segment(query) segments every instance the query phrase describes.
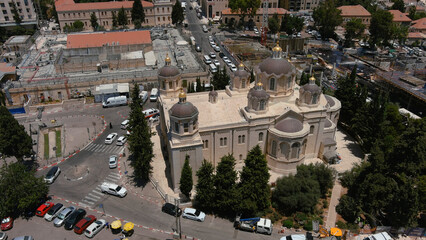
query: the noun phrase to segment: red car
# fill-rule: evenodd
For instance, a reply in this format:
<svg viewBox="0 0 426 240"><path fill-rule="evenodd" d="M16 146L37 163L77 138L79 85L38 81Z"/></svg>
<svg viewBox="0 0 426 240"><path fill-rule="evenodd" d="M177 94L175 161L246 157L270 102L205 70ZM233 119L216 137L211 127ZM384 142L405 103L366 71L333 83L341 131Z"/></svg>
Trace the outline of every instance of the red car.
<svg viewBox="0 0 426 240"><path fill-rule="evenodd" d="M6 217L8 218L3 218L1 222L1 230L3 230L3 231L11 229L13 226L13 218L11 217Z"/></svg>
<svg viewBox="0 0 426 240"><path fill-rule="evenodd" d="M82 234L87 227L92 223L95 221L96 221L96 217L92 215L88 215L77 223L74 227L74 232L78 234Z"/></svg>
<svg viewBox="0 0 426 240"><path fill-rule="evenodd" d="M47 203L43 203L40 207L38 207L36 211L36 215L42 217L54 206L54 203L50 202L45 202Z"/></svg>

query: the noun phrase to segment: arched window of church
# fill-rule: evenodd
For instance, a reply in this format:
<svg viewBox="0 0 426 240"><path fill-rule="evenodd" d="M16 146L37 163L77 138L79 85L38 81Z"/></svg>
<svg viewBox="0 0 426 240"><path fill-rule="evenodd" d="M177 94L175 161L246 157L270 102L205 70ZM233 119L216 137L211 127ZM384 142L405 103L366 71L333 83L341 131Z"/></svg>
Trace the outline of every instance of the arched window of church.
<svg viewBox="0 0 426 240"><path fill-rule="evenodd" d="M220 138L220 146L223 146L223 138Z"/></svg>
<svg viewBox="0 0 426 240"><path fill-rule="evenodd" d="M176 122L174 122L175 128L175 132L178 133L179 133L179 124Z"/></svg>
<svg viewBox="0 0 426 240"><path fill-rule="evenodd" d="M263 139L264 133L262 132L260 132L258 137L258 141L263 141Z"/></svg>
<svg viewBox="0 0 426 240"><path fill-rule="evenodd" d="M318 100L318 94L314 94L312 98L312 104L316 104Z"/></svg>
<svg viewBox="0 0 426 240"><path fill-rule="evenodd" d="M286 143L282 143L280 144L281 154L284 156L288 159L289 153L289 145Z"/></svg>
<svg viewBox="0 0 426 240"><path fill-rule="evenodd" d="M302 144L302 155L305 155L307 144L307 140L305 139Z"/></svg>
<svg viewBox="0 0 426 240"><path fill-rule="evenodd" d="M276 141L273 140L271 144L271 155L275 157L276 155L277 148L277 144Z"/></svg>
<svg viewBox="0 0 426 240"><path fill-rule="evenodd" d="M263 100L261 100L259 104L259 110L265 110L265 101Z"/></svg>
<svg viewBox="0 0 426 240"><path fill-rule="evenodd" d="M300 143L294 143L291 147L291 157L292 159L296 158L297 159L299 158L300 150Z"/></svg>
<svg viewBox="0 0 426 240"><path fill-rule="evenodd" d="M241 82L242 86L241 84L241 88L245 88L246 86L246 84L245 79L242 79Z"/></svg>
<svg viewBox="0 0 426 240"><path fill-rule="evenodd" d="M292 79L290 78L288 79L287 88L290 89L291 87Z"/></svg>
<svg viewBox="0 0 426 240"><path fill-rule="evenodd" d="M227 138L225 136L224 141L224 146L227 146Z"/></svg>
<svg viewBox="0 0 426 240"><path fill-rule="evenodd" d="M165 90L166 86L166 85L165 81L162 81L162 89Z"/></svg>
<svg viewBox="0 0 426 240"><path fill-rule="evenodd" d="M310 134L313 134L314 132L315 127L313 126L314 125L310 126Z"/></svg>
<svg viewBox="0 0 426 240"><path fill-rule="evenodd" d="M269 83L269 89L271 90L275 90L275 84L276 86L275 78L270 78Z"/></svg>

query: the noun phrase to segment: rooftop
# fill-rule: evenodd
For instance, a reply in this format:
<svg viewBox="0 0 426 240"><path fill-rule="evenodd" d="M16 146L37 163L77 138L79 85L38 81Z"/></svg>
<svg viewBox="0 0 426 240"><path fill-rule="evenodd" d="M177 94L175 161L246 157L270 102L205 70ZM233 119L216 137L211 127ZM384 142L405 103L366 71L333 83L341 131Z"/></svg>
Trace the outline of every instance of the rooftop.
<svg viewBox="0 0 426 240"><path fill-rule="evenodd" d="M67 42L67 49L74 48L99 47L106 45L115 46L122 45L145 44L151 44L151 37L149 31L130 31L126 32L104 32L96 33L76 34L72 34L68 35Z"/></svg>
<svg viewBox="0 0 426 240"><path fill-rule="evenodd" d="M24 43L32 36L28 35L22 35L18 36L12 36L7 40L6 44L19 44Z"/></svg>
<svg viewBox="0 0 426 240"><path fill-rule="evenodd" d="M389 11L393 16L393 22L409 22L413 21L406 15L408 14L403 13L398 10L389 10Z"/></svg>
<svg viewBox="0 0 426 240"><path fill-rule="evenodd" d="M14 66L10 66L10 64L9 63L1 62L0 65L0 73L14 73L16 71L16 67Z"/></svg>
<svg viewBox="0 0 426 240"><path fill-rule="evenodd" d="M119 1L103 2L81 3L76 3L72 0L56 0L55 3L56 8L57 12L70 11L74 11L95 10L99 10L118 9L122 8L122 7L126 9L131 9L133 5L133 1ZM153 7L153 3L146 1L141 1L142 4L144 8L151 7Z"/></svg>
<svg viewBox="0 0 426 240"><path fill-rule="evenodd" d="M345 6L337 7L342 11L341 16L346 17L371 17L371 15L365 8L360 5L347 5Z"/></svg>
<svg viewBox="0 0 426 240"><path fill-rule="evenodd" d="M274 14L276 13L280 15L285 15L283 14L289 13L286 9L282 8L268 8L268 14ZM222 15L237 15L240 13L236 12L232 12L230 8L229 8L222 10ZM256 11L256 15L261 15L263 14L263 10L264 9L260 8Z"/></svg>
<svg viewBox="0 0 426 240"><path fill-rule="evenodd" d="M411 28L417 29L420 30L426 30L426 17L424 18L423 18L413 21L412 22Z"/></svg>

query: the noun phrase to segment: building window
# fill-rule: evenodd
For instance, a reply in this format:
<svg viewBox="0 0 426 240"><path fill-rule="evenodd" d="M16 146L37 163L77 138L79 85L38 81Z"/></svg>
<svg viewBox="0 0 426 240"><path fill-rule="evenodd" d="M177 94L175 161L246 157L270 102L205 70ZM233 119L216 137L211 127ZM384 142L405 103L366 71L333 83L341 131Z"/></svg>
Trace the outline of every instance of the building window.
<svg viewBox="0 0 426 240"><path fill-rule="evenodd" d="M263 141L263 139L264 133L262 132L260 132L258 136L258 141Z"/></svg>
<svg viewBox="0 0 426 240"><path fill-rule="evenodd" d="M269 83L269 89L271 90L275 90L275 79L274 78L270 78Z"/></svg>
<svg viewBox="0 0 426 240"><path fill-rule="evenodd" d="M207 149L208 147L208 140L204 140L203 143L203 149Z"/></svg>
<svg viewBox="0 0 426 240"><path fill-rule="evenodd" d="M227 146L227 137L225 137L224 140L224 146Z"/></svg>
<svg viewBox="0 0 426 240"><path fill-rule="evenodd" d="M81 15L79 12L78 14L79 18Z"/></svg>
<svg viewBox="0 0 426 240"><path fill-rule="evenodd" d="M245 135L239 135L238 138L238 143L240 144L245 143Z"/></svg>
<svg viewBox="0 0 426 240"><path fill-rule="evenodd" d="M160 17L158 17L158 22L160 22Z"/></svg>
<svg viewBox="0 0 426 240"><path fill-rule="evenodd" d="M163 6L162 10L163 14L165 11Z"/></svg>
<svg viewBox="0 0 426 240"><path fill-rule="evenodd" d="M263 99L261 102L260 100L259 106L259 110L265 110L265 102Z"/></svg>
<svg viewBox="0 0 426 240"><path fill-rule="evenodd" d="M239 160L242 161L243 159L243 155L241 153L239 156Z"/></svg>
<svg viewBox="0 0 426 240"><path fill-rule="evenodd" d="M66 17L64 13L63 15L64 19Z"/></svg>
<svg viewBox="0 0 426 240"><path fill-rule="evenodd" d="M9 21L9 17L7 16L4 17L5 21Z"/></svg>
<svg viewBox="0 0 426 240"><path fill-rule="evenodd" d="M179 133L179 125L176 121L175 123L175 132L178 133Z"/></svg>
<svg viewBox="0 0 426 240"><path fill-rule="evenodd" d="M241 88L245 88L246 86L245 80L244 78L241 82Z"/></svg>
<svg viewBox="0 0 426 240"><path fill-rule="evenodd" d="M294 143L291 147L291 157L292 159L296 158L297 159L299 158L300 150L300 143Z"/></svg>
<svg viewBox="0 0 426 240"><path fill-rule="evenodd" d="M275 157L276 155L277 145L276 141L273 140L271 144L271 155Z"/></svg>
<svg viewBox="0 0 426 240"><path fill-rule="evenodd" d="M314 94L312 98L312 104L316 104L318 100L318 94Z"/></svg>
<svg viewBox="0 0 426 240"><path fill-rule="evenodd" d="M2 7L5 7L5 4L4 3L0 3L1 8Z"/></svg>
<svg viewBox="0 0 426 240"><path fill-rule="evenodd" d="M224 146L223 142L223 138L220 138L220 146Z"/></svg>
<svg viewBox="0 0 426 240"><path fill-rule="evenodd" d="M281 143L280 146L281 154L287 158L288 160L289 150L289 145L286 143Z"/></svg>
<svg viewBox="0 0 426 240"><path fill-rule="evenodd" d="M87 26L87 22L83 22L85 23L85 26Z"/></svg>
<svg viewBox="0 0 426 240"><path fill-rule="evenodd" d="M186 134L189 130L189 124L188 123L184 123L184 131Z"/></svg>
<svg viewBox="0 0 426 240"><path fill-rule="evenodd" d="M163 17L163 21L165 21L165 17Z"/></svg>
<svg viewBox="0 0 426 240"><path fill-rule="evenodd" d="M306 138L303 142L302 147L302 155L305 155L307 145L307 141Z"/></svg>
<svg viewBox="0 0 426 240"><path fill-rule="evenodd" d="M314 132L315 127L314 126L310 126L310 134L313 134Z"/></svg>
<svg viewBox="0 0 426 240"><path fill-rule="evenodd" d="M20 3L20 2L18 2L16 3L19 8L21 4Z"/></svg>
<svg viewBox="0 0 426 240"><path fill-rule="evenodd" d="M7 10L2 10L3 14L7 14Z"/></svg>

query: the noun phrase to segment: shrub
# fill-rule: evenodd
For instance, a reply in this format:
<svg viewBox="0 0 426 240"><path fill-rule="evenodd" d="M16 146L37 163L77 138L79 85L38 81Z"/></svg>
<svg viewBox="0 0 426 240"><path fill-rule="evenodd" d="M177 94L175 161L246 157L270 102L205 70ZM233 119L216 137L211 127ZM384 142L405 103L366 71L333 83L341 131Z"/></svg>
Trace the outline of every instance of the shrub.
<svg viewBox="0 0 426 240"><path fill-rule="evenodd" d="M287 220L283 220L282 223L283 227L290 228L294 227L293 226L293 221L289 219L285 219Z"/></svg>
<svg viewBox="0 0 426 240"><path fill-rule="evenodd" d="M303 225L303 229L307 231L312 231L313 229L312 221L310 220L306 221L307 222Z"/></svg>
<svg viewBox="0 0 426 240"><path fill-rule="evenodd" d="M323 202L323 208L328 208L329 205L327 199L324 199Z"/></svg>
<svg viewBox="0 0 426 240"><path fill-rule="evenodd" d="M271 218L272 223L276 223L275 222L280 220L282 217L279 213L276 212L275 211L271 217Z"/></svg>

